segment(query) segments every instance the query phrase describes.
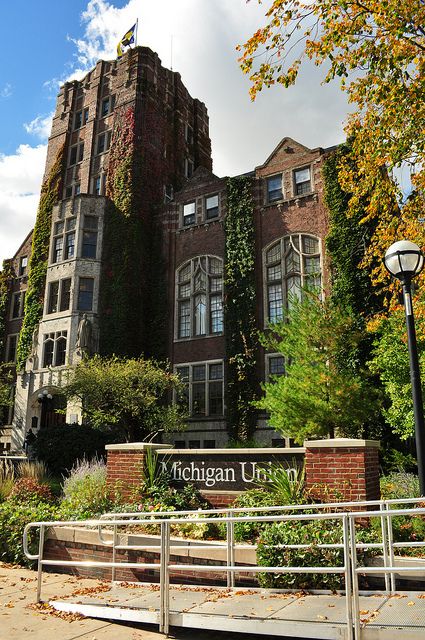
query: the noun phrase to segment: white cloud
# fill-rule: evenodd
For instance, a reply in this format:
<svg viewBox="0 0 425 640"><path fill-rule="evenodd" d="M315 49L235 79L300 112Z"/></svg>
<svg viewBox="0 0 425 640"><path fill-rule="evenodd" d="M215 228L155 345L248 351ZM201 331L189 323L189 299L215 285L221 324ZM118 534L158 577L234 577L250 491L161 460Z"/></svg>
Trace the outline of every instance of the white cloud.
<svg viewBox="0 0 425 640"><path fill-rule="evenodd" d="M309 147L330 146L343 140L342 124L347 112L346 99L336 84L321 86L323 71L310 64L303 69L296 87L286 90L280 87L263 91L253 104L248 96L249 82L238 67L236 45L245 41L263 22L266 6L244 0L160 0L151 3L144 0L130 0L120 9L107 0L90 0L82 15L83 35L76 39L72 33L67 37L76 47L75 57L62 70L61 79L48 80L45 85L55 90L66 80L81 79L95 64L98 59L115 59L117 44L126 31L139 19L138 44L147 46L157 52L164 66L171 68L171 38L173 43L172 66L181 76L191 95L205 102L209 112L214 170L218 175L230 175L245 172L262 163L284 136L291 136ZM38 190L44 166L45 147L20 147L14 156L0 157L0 204L3 214L1 220L11 219L7 226L12 230L23 225L15 243L10 238L8 246L17 246L34 222ZM49 124L43 115L24 125L27 131L45 138ZM18 182L10 192L4 192L5 182L14 180ZM8 234L5 222L1 222L0 239ZM13 166L13 175L5 175Z"/></svg>
<svg viewBox="0 0 425 640"><path fill-rule="evenodd" d="M14 154L10 155L0 154L0 260L11 257L18 248L34 224L38 204L40 187L45 164L46 146L42 145L35 147L27 145L20 145Z"/></svg>
<svg viewBox="0 0 425 640"><path fill-rule="evenodd" d="M24 123L24 127L27 133L34 135L39 138L43 141L46 141L50 134L51 130L52 123L53 113L46 116L38 116L28 123Z"/></svg>
<svg viewBox="0 0 425 640"><path fill-rule="evenodd" d="M243 0L178 0L156 0L155 4L142 0L131 0L120 10L106 0L90 0L81 18L85 28L84 37L73 41L77 49L74 71L66 79L80 79L100 59L112 59L116 57L116 45L125 32L139 19L138 44L148 46L158 53L164 66L171 67L171 38L172 40L172 68L179 72L191 95L205 102L209 111L214 165L215 172L221 175L245 172L262 163L281 139L287 135L295 138L309 147L330 146L343 140L342 123L347 111L346 99L336 84L324 86L320 84L323 72L312 64L307 64L296 87L286 90L280 87L264 91L253 104L248 96L249 82L238 67L236 45L245 41L262 23L266 8L254 2L247 3Z"/></svg>
<svg viewBox="0 0 425 640"><path fill-rule="evenodd" d="M12 86L10 83L6 83L0 90L0 97L3 98L8 98L12 95L13 91L12 90Z"/></svg>

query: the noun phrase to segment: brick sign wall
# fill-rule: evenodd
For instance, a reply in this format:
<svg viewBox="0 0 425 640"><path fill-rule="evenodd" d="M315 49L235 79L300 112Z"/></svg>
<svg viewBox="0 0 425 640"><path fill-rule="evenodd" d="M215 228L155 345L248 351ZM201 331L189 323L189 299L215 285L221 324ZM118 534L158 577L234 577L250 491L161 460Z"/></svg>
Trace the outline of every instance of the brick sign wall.
<svg viewBox="0 0 425 640"><path fill-rule="evenodd" d="M254 488L267 480L264 470L276 464L284 465L289 475L295 477L297 469L303 467L305 448L277 449L243 449L211 450L165 450L159 453L162 465L170 472L172 480L178 485L183 485L188 482L193 484L199 489L205 491L227 491L236 492Z"/></svg>

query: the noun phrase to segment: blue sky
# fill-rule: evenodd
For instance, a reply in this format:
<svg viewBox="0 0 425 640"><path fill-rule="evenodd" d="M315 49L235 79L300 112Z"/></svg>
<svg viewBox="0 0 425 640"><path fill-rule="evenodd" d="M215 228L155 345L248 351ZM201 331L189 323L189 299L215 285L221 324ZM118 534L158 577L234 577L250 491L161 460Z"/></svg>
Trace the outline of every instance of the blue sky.
<svg viewBox="0 0 425 640"><path fill-rule="evenodd" d="M100 59L114 59L117 41L139 18L139 44L147 45L158 52L164 66L171 67L171 37L173 44L173 69L179 72L190 93L205 102L209 110L214 170L219 175L238 174L261 164L284 136L293 137L311 148L336 144L343 139L342 123L347 111L345 98L336 85L321 87L322 71L308 65L302 73L298 85L288 91L278 88L263 92L254 104L249 100L247 80L238 68L236 47L258 28L269 2L259 5L253 0L247 4L244 0L36 0L3 0L1 10L0 33L5 49L0 74L0 260L12 256L34 224L52 113L60 84L69 79L80 78Z"/></svg>

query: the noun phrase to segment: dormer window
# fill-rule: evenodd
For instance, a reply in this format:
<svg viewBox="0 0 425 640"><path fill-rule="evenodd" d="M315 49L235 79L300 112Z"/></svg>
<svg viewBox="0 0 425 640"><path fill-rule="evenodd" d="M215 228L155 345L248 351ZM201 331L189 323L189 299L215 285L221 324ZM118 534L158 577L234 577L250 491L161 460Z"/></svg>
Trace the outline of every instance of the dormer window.
<svg viewBox="0 0 425 640"><path fill-rule="evenodd" d="M272 202L283 199L282 184L282 176L280 173L279 175L271 177L267 179L267 202Z"/></svg>
<svg viewBox="0 0 425 640"><path fill-rule="evenodd" d="M311 180L310 167L306 167L308 168L296 169L294 172L294 195L296 196L311 193L312 189L311 184Z"/></svg>

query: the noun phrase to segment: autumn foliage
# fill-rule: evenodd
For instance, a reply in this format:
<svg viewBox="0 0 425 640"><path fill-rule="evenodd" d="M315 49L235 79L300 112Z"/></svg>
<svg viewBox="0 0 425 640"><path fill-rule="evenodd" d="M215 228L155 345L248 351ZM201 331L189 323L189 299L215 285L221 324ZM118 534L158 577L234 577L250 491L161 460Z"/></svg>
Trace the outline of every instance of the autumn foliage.
<svg viewBox="0 0 425 640"><path fill-rule="evenodd" d="M349 207L352 214L364 209L365 219L378 221L363 263L370 273L372 283L379 289L388 289L392 295L387 301L389 306L397 306L396 283L390 283L381 260L389 244L404 237L425 247L425 228L422 220L425 216L424 192L425 184L425 103L423 99L425 86L425 4L420 0L274 0L265 14L265 22L244 45L239 46L241 69L250 76L252 100L264 88L277 83L286 87L295 84L302 61L309 58L316 66L324 65L324 83L338 78L354 109L347 119L345 130L351 145L351 157L345 157L340 164L339 179L342 186L350 195ZM407 200L394 178L394 172L402 166L410 170L412 190Z"/></svg>

